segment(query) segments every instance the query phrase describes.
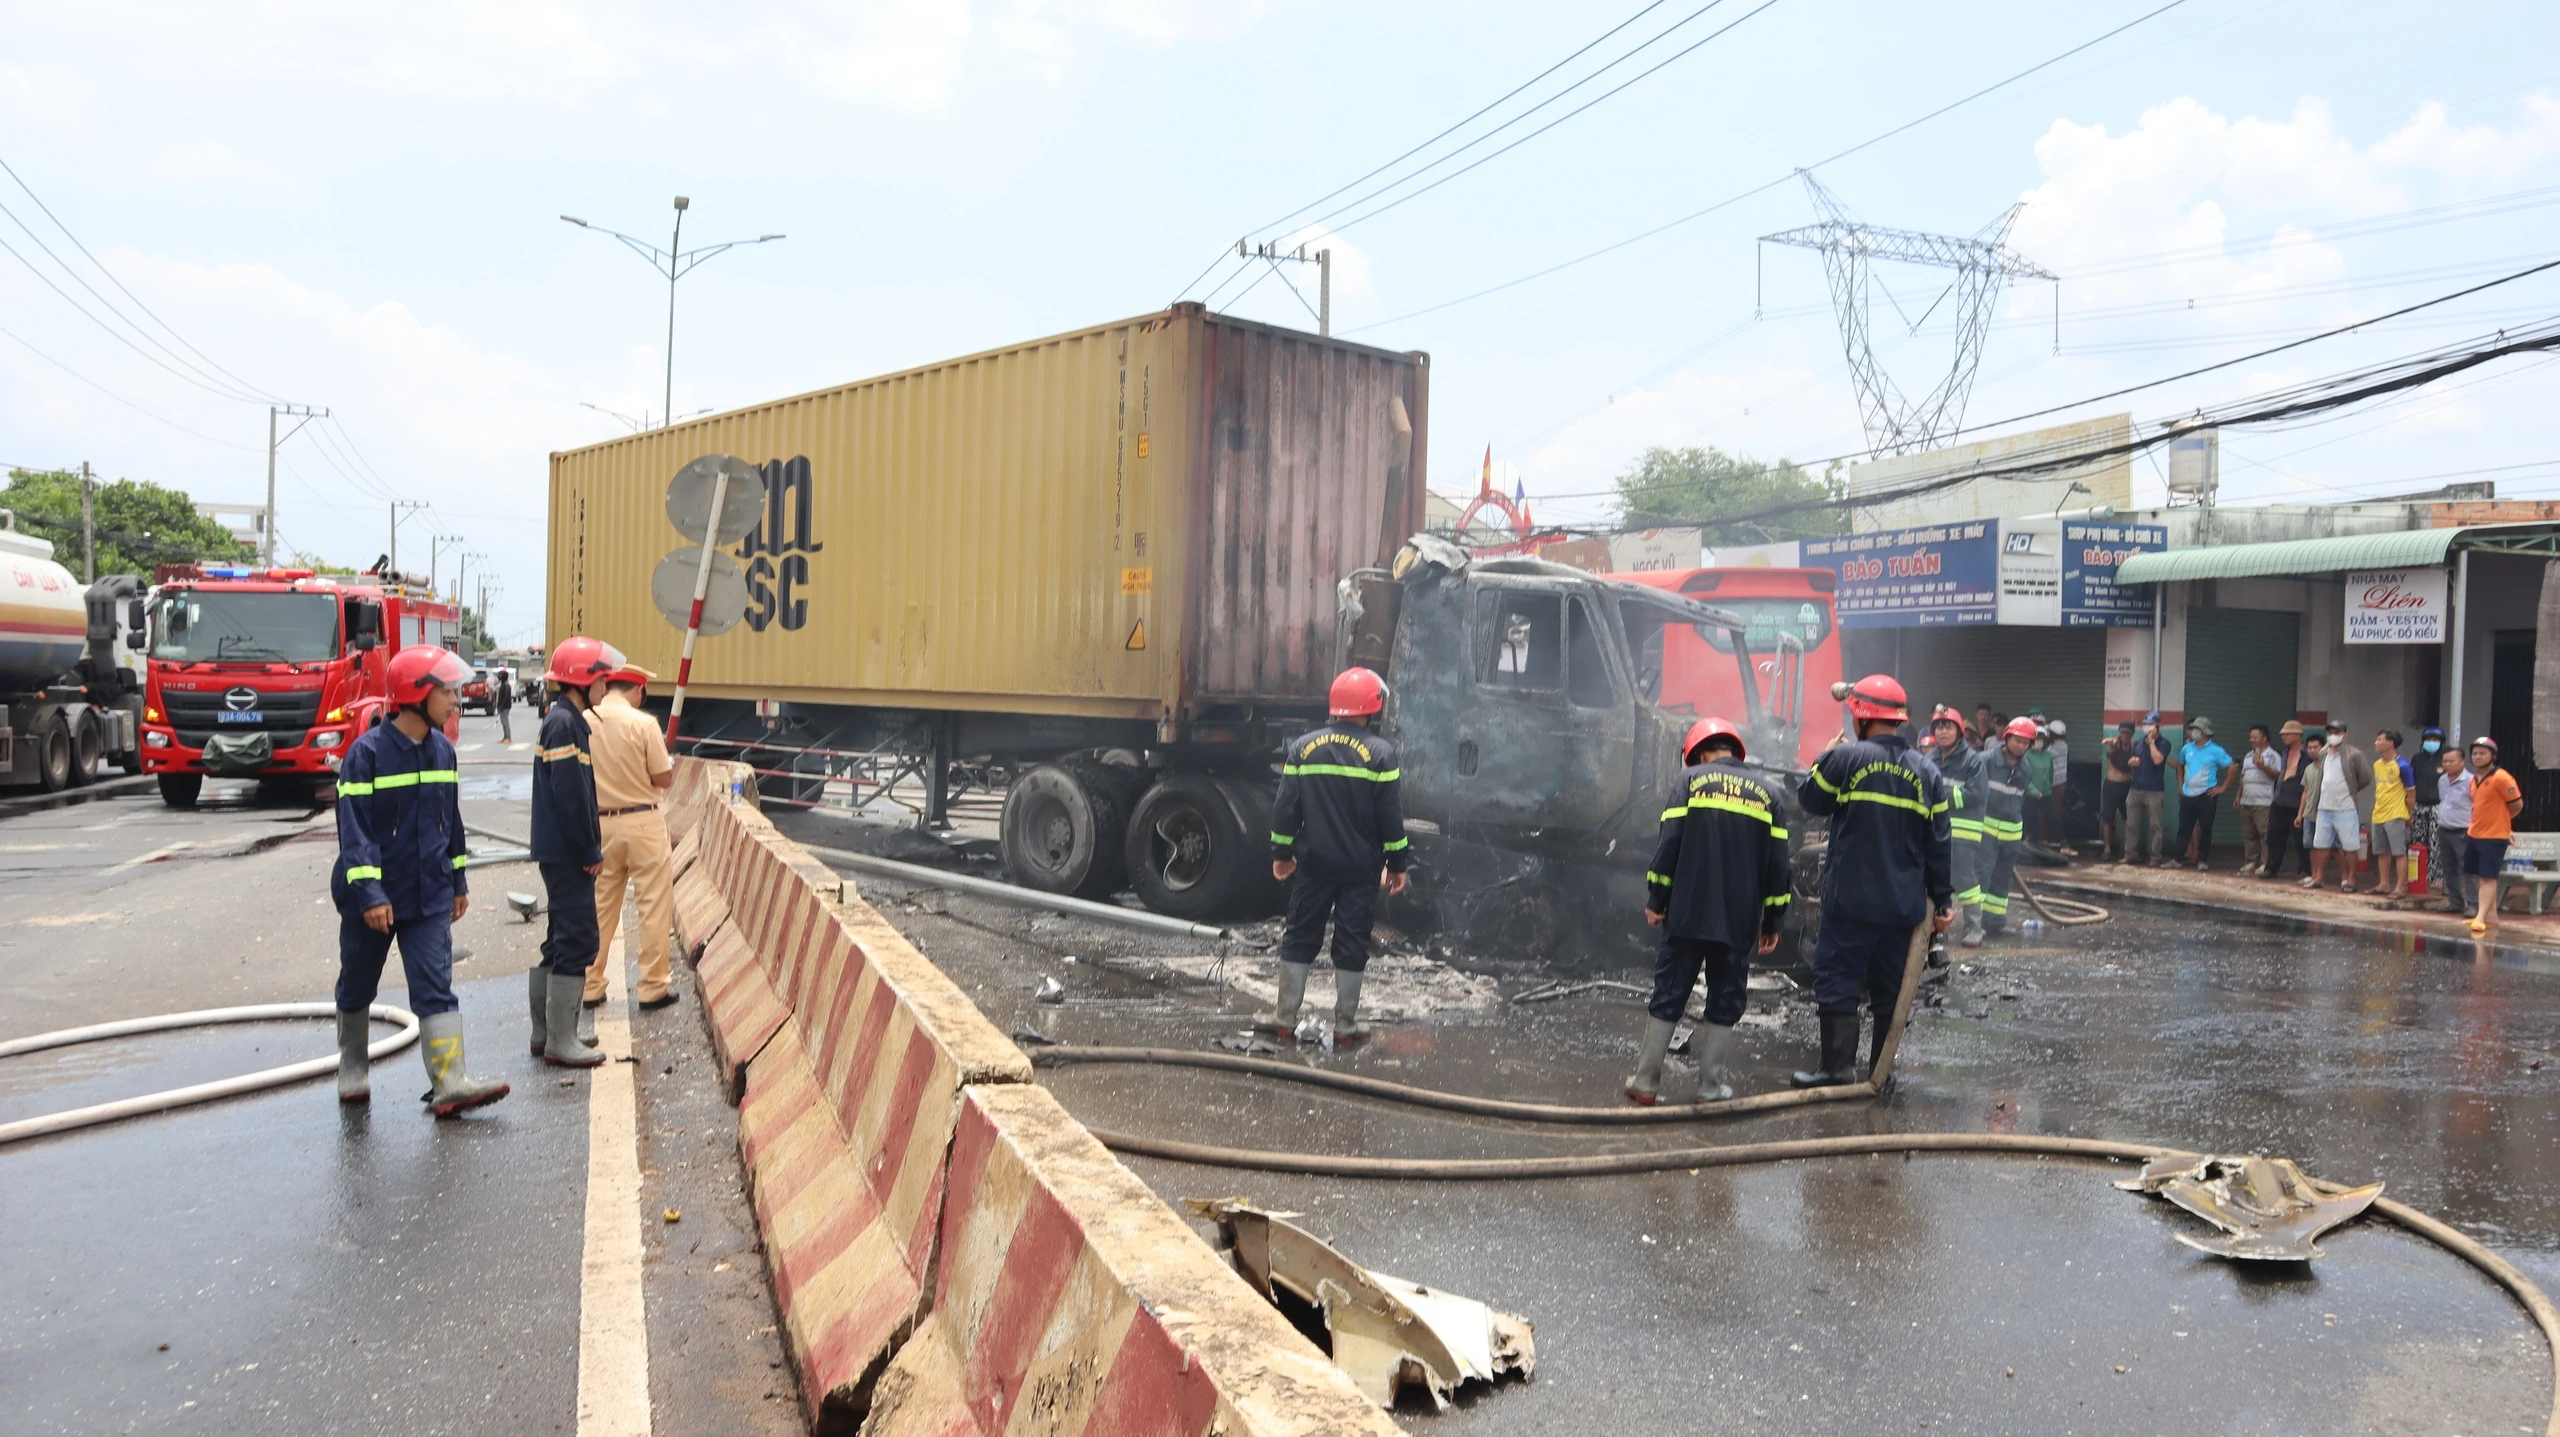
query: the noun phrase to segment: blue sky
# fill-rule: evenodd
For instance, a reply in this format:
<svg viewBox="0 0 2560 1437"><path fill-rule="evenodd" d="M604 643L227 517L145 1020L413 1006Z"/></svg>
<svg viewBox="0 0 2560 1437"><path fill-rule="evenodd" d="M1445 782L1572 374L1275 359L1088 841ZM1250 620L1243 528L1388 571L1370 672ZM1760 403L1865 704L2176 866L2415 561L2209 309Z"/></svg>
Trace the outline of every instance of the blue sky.
<svg viewBox="0 0 2560 1437"><path fill-rule="evenodd" d="M1538 73L1638 8L1081 0L915 0L862 6L507 3L369 7L275 2L248 6L8 6L0 70L0 154L119 279L190 342L250 385L336 410L335 450L289 446L279 494L286 542L362 563L382 548L388 488L436 505L402 530L409 563L432 532L462 533L504 580L500 632L538 635L545 454L619 431L581 401L632 414L658 407L664 289L638 260L556 215L656 234L676 192L692 197L689 238L790 237L716 259L683 285L677 347L677 410L733 406L1157 308L1234 239L1317 199ZM1981 422L2233 356L2560 255L2560 13L2516 3L2433 10L2286 0L2188 0L2078 57L1821 171L1847 205L1874 223L1967 233L2023 198L2014 245L2062 277L2062 352L2054 353L2049 285L2007 297L1970 411ZM1792 181L1583 266L1476 301L1401 319L1748 191L2145 14L2159 1L2034 7L1739 0L1671 0L1478 127L1489 127L1662 29L1671 35L1502 138L1507 140L1725 23L1742 23L1620 94L1410 203L1335 233L1338 330L1433 355L1432 482L1464 492L1488 443L1549 520L1599 520L1608 479L1649 444L1713 443L1761 456L1832 457L1863 444L1817 258L1772 250L1755 321L1755 236L1813 218ZM0 255L0 459L161 479L208 499L254 501L263 485L263 408L181 383ZM2226 497L2329 499L2484 476L2506 493L2560 493L2546 362L2520 361L2315 429L2225 437ZM2560 311L2560 271L2410 320L2136 398L2149 419ZM1879 320L1886 362L1908 389L1927 387L1946 336ZM1237 312L1313 327L1278 280L1265 280ZM1887 272L1894 300L1924 310L1943 281ZM0 178L0 200L68 255L23 193ZM90 302L1 218L0 237Z"/></svg>

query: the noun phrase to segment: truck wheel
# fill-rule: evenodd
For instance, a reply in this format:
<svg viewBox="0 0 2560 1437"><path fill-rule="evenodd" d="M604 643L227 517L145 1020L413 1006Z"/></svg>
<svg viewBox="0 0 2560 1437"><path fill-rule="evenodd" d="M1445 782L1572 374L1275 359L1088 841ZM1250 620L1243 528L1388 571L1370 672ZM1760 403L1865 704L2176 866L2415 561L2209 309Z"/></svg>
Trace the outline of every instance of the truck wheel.
<svg viewBox="0 0 2560 1437"><path fill-rule="evenodd" d="M1161 914L1196 921L1223 916L1257 905L1274 890L1267 876L1264 835L1247 833L1229 796L1215 780L1200 775L1178 774L1165 777L1142 798L1128 828L1127 860L1132 886L1146 907Z"/></svg>
<svg viewBox="0 0 2560 1437"><path fill-rule="evenodd" d="M199 774L162 774L159 779L159 788L164 805L176 809L193 809L198 802L203 784L203 776Z"/></svg>
<svg viewBox="0 0 2560 1437"><path fill-rule="evenodd" d="M73 786L86 786L96 780L105 755L105 744L99 721L93 718L79 724L73 741L72 760L69 782Z"/></svg>
<svg viewBox="0 0 2560 1437"><path fill-rule="evenodd" d="M1107 898L1126 881L1121 852L1127 811L1118 786L1092 764L1071 761L1033 766L1008 787L1000 820L1001 845L1008 872L1016 883L1043 891L1092 899Z"/></svg>
<svg viewBox="0 0 2560 1437"><path fill-rule="evenodd" d="M48 793L60 792L73 784L75 745L68 723L58 715L36 738L38 779L42 791Z"/></svg>

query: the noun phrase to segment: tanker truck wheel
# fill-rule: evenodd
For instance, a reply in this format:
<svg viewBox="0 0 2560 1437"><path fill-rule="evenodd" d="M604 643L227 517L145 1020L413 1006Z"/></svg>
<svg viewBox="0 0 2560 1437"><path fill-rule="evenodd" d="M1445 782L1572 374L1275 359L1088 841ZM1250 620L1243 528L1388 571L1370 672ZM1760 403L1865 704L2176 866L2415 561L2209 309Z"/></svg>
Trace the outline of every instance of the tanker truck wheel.
<svg viewBox="0 0 2560 1437"><path fill-rule="evenodd" d="M73 744L71 770L68 781L74 786L84 786L96 781L105 756L104 737L97 721L93 719L78 725Z"/></svg>
<svg viewBox="0 0 2560 1437"><path fill-rule="evenodd" d="M1007 870L1015 883L1042 891L1090 899L1106 899L1126 881L1121 852L1127 809L1120 785L1095 764L1072 760L1034 766L1017 777L1007 790L1000 821L1001 846Z"/></svg>
<svg viewBox="0 0 2560 1437"><path fill-rule="evenodd" d="M1268 877L1267 809L1248 809L1264 832L1247 832L1236 801L1213 779L1192 773L1166 776L1141 799L1128 828L1127 861L1132 887L1148 909L1165 915L1197 921L1274 908L1282 890Z"/></svg>
<svg viewBox="0 0 2560 1437"><path fill-rule="evenodd" d="M46 793L61 792L74 782L75 743L67 720L58 715L37 737L37 776L42 791Z"/></svg>
<svg viewBox="0 0 2560 1437"><path fill-rule="evenodd" d="M164 805L176 809L193 809L198 802L203 784L203 776L199 774L162 774L159 778L159 789Z"/></svg>

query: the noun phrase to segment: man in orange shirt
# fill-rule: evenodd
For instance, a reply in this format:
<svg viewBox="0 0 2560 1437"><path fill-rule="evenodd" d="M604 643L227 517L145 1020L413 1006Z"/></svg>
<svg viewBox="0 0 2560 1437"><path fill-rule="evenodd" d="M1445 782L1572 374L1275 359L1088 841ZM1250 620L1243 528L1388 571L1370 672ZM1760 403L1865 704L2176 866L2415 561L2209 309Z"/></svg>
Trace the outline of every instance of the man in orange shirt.
<svg viewBox="0 0 2560 1437"><path fill-rule="evenodd" d="M2524 805L2517 781L2497 765L2498 747L2494 739L2484 736L2474 739L2469 748L2473 776L2472 815L2463 871L2480 879L2479 909L2468 925L2473 934L2484 933L2496 924L2499 887L2498 881L2513 832L2513 821Z"/></svg>
<svg viewBox="0 0 2560 1437"><path fill-rule="evenodd" d="M604 861L595 881L599 934L596 956L587 970L584 997L587 1007L600 1005L607 993L607 955L620 922L627 887L635 888L642 927L637 936L640 962L639 1007L652 1011L672 1005L670 947L672 925L671 846L659 800L673 782L673 767L656 722L636 705L653 675L634 665L610 674L590 712L592 763Z"/></svg>

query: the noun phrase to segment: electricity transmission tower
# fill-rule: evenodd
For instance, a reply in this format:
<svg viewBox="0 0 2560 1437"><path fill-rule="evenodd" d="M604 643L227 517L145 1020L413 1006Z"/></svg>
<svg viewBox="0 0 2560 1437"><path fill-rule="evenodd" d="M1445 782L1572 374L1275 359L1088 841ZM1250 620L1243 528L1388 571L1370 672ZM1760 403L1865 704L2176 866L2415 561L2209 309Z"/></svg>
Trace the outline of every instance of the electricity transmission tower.
<svg viewBox="0 0 2560 1437"><path fill-rule="evenodd" d="M2006 237L2024 203L2014 205L1973 236L1951 236L1865 225L1808 172L1803 178L1822 220L1816 224L1763 236L1759 243L1813 249L1823 256L1846 357L1858 396L1865 431L1874 455L1882 456L1929 448L1958 428L1975 378L1992 312L2006 279L2059 279L2005 245ZM1955 278L1917 319L1910 319L1887 289L1886 296L1912 333L1952 297L1956 338L1952 362L1944 377L1916 401L1906 399L1880 364L1871 341L1869 312L1870 270L1876 260L1955 270Z"/></svg>

